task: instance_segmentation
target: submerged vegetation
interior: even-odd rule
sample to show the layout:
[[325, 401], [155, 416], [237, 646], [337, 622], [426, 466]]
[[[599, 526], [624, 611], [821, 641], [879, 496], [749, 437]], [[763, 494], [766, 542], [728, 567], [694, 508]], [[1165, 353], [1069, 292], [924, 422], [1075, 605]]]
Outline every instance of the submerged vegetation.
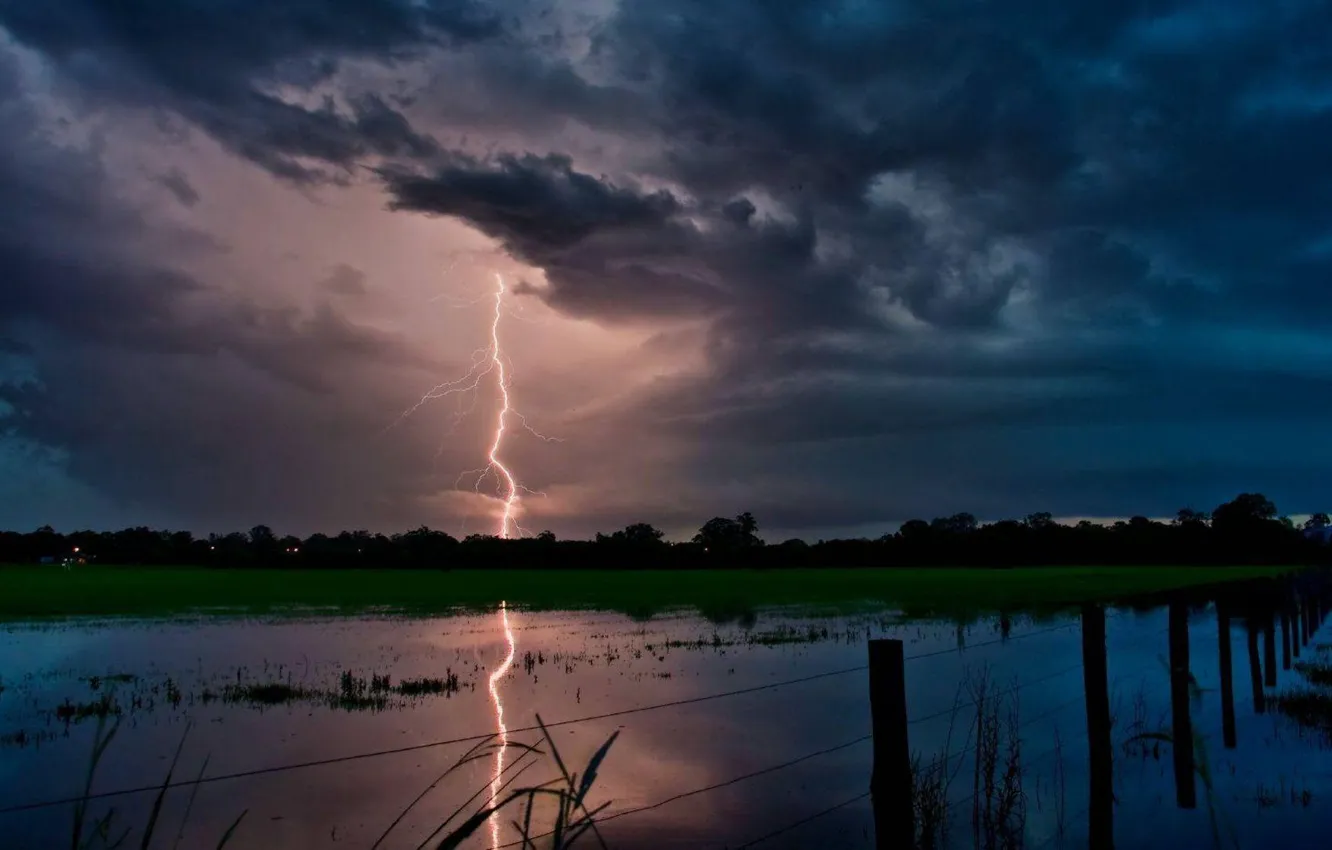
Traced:
[[1306, 680], [1307, 684], [1289, 688], [1275, 695], [1272, 701], [1277, 710], [1292, 720], [1302, 729], [1311, 731], [1322, 737], [1326, 743], [1332, 744], [1332, 646], [1321, 644], [1315, 646], [1314, 656], [1306, 661], [1295, 663], [1294, 668]]
[[[915, 824], [915, 850], [945, 850], [956, 845], [949, 839], [959, 806], [967, 806], [972, 850], [1018, 850], [1023, 846], [1029, 798], [1025, 782], [1027, 770], [1024, 760], [1020, 703], [1015, 689], [997, 686], [988, 667], [967, 675], [954, 702], [942, 751], [927, 762], [919, 755], [912, 757], [912, 807]], [[970, 756], [970, 795], [956, 801], [952, 790]], [[958, 751], [951, 748], [964, 708], [975, 710]]]
[[1312, 661], [1297, 662], [1294, 666], [1296, 670], [1313, 685], [1328, 687], [1332, 687], [1332, 652], [1320, 651]]
[[[339, 677], [336, 687], [327, 688], [276, 680], [242, 681], [238, 670], [236, 681], [226, 683], [216, 690], [206, 685], [197, 691], [185, 690], [170, 677], [161, 682], [132, 680], [140, 686], [126, 692], [102, 688], [100, 676], [87, 679], [90, 690], [100, 692], [92, 699], [78, 700], [67, 697], [52, 708], [37, 711], [36, 716], [50, 720], [68, 727], [93, 719], [101, 720], [152, 711], [159, 706], [178, 708], [183, 705], [219, 703], [258, 709], [301, 703], [350, 712], [407, 708], [427, 697], [451, 697], [465, 687], [475, 690], [474, 682], [463, 683], [453, 669], [447, 669], [443, 677], [406, 678], [394, 684], [389, 674], [372, 673], [368, 679], [346, 670]], [[39, 731], [17, 730], [0, 737], [0, 746], [22, 747], [44, 741], [50, 736]]]

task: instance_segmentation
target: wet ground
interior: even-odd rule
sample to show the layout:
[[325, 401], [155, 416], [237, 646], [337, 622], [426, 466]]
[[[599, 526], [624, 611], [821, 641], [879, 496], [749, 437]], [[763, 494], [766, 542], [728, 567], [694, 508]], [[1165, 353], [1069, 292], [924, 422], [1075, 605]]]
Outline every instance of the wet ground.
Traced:
[[[588, 798], [589, 807], [606, 804], [599, 829], [611, 848], [742, 847], [875, 847], [876, 821], [868, 792], [873, 752], [866, 649], [870, 639], [903, 640], [909, 742], [924, 776], [947, 776], [928, 811], [947, 813], [945, 846], [1110, 847], [1092, 792], [1089, 754], [1095, 745], [1110, 748], [1113, 847], [1322, 847], [1332, 825], [1332, 754], [1316, 712], [1301, 725], [1281, 710], [1280, 697], [1311, 691], [1309, 661], [1332, 662], [1327, 631], [1302, 632], [1323, 619], [1265, 583], [1256, 592], [1176, 600], [1174, 642], [1165, 600], [1106, 611], [1104, 651], [1109, 727], [1095, 719], [1097, 640], [1086, 646], [1080, 612], [1035, 621], [1018, 613], [966, 623], [903, 621], [891, 611], [852, 617], [817, 617], [801, 611], [761, 611], [746, 620], [718, 624], [685, 613], [638, 622], [620, 614], [508, 612], [434, 619], [232, 620], [9, 626], [0, 634], [0, 810], [80, 797], [98, 731], [117, 727], [92, 780], [93, 795], [162, 784], [179, 745], [174, 781], [205, 780], [167, 793], [153, 846], [172, 847], [188, 807], [179, 847], [213, 847], [243, 811], [230, 847], [300, 848], [417, 846], [467, 798], [488, 800], [495, 771], [534, 762], [517, 784], [545, 781], [557, 773], [551, 759], [524, 759], [520, 744], [540, 744], [539, 713], [564, 761], [581, 767], [611, 733], [619, 732]], [[69, 847], [73, 804], [0, 813], [0, 845], [18, 848]], [[156, 796], [152, 791], [91, 800], [89, 822], [115, 808], [115, 823], [139, 833]], [[517, 841], [516, 811], [477, 832], [466, 846], [491, 847]], [[437, 780], [471, 745], [502, 728], [508, 744]], [[993, 714], [994, 747], [978, 746], [975, 701], [983, 690]], [[1223, 689], [1223, 647], [1228, 647], [1232, 676]], [[1226, 695], [1233, 704], [1233, 736], [1227, 734]]]

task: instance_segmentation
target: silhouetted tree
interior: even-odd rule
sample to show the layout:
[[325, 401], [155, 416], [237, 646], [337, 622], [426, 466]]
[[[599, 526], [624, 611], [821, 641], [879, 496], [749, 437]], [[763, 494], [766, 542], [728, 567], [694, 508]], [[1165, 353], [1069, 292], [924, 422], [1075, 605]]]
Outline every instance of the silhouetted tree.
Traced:
[[948, 517], [935, 518], [931, 523], [931, 529], [944, 533], [957, 535], [968, 534], [976, 530], [978, 525], [976, 517], [970, 513], [962, 512]]
[[647, 523], [635, 523], [610, 535], [597, 534], [595, 538], [597, 542], [621, 546], [626, 546], [640, 548], [654, 547], [663, 544], [664, 532]]
[[714, 554], [732, 553], [760, 546], [762, 542], [757, 536], [758, 524], [752, 515], [746, 512], [733, 519], [715, 517], [703, 525], [693, 539], [693, 543], [703, 547], [705, 551]]
[[920, 519], [912, 519], [903, 523], [898, 532], [897, 536], [906, 541], [913, 542], [919, 542], [923, 541], [929, 537], [932, 529], [930, 524], [924, 520]]
[[1195, 527], [1207, 525], [1210, 521], [1211, 517], [1206, 511], [1197, 511], [1187, 507], [1179, 509], [1172, 524], [1179, 526]]
[[1217, 507], [1212, 514], [1212, 528], [1224, 532], [1245, 532], [1254, 530], [1275, 519], [1278, 513], [1274, 503], [1259, 493], [1242, 493], [1233, 500]]
[[1036, 512], [1028, 515], [1025, 520], [1025, 525], [1034, 530], [1044, 530], [1054, 528], [1056, 524], [1050, 512]]

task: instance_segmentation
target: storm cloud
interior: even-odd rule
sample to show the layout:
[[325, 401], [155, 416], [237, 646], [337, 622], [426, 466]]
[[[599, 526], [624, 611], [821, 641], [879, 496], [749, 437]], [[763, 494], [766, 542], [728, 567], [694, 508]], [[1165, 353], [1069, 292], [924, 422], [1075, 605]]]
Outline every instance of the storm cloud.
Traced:
[[[0, 2], [7, 136], [0, 174], [1, 329], [33, 377], [7, 381], [12, 439], [60, 453], [70, 483], [199, 525], [234, 521], [270, 480], [301, 481], [260, 500], [278, 525], [450, 523], [464, 509], [430, 459], [469, 469], [486, 423], [471, 421], [437, 442], [454, 420], [408, 423], [400, 441], [376, 441], [374, 424], [465, 364], [477, 338], [464, 313], [444, 318], [445, 334], [417, 325], [400, 269], [369, 240], [343, 251], [338, 210], [350, 204], [382, 234], [449, 226], [457, 251], [493, 252], [543, 325], [508, 324], [528, 352], [527, 411], [556, 424], [565, 443], [516, 445], [527, 483], [550, 494], [528, 508], [558, 531], [581, 532], [639, 518], [682, 530], [714, 513], [753, 510], [777, 533], [870, 533], [914, 516], [969, 510], [984, 516], [1161, 514], [1261, 489], [1291, 513], [1321, 510], [1319, 482], [1332, 468], [1319, 437], [1329, 420], [1332, 165], [1324, 148], [1332, 123], [1332, 12], [1324, 3], [976, 3], [542, 2], [198, 3]], [[249, 224], [277, 214], [206, 179], [225, 166], [288, 210], [309, 209], [289, 269]], [[132, 177], [97, 134], [127, 134], [176, 158]], [[133, 180], [155, 184], [177, 210], [146, 210]], [[487, 276], [477, 271], [449, 303], [474, 303]], [[184, 495], [205, 472], [213, 495]], [[163, 375], [160, 385], [131, 379], [141, 368]]]

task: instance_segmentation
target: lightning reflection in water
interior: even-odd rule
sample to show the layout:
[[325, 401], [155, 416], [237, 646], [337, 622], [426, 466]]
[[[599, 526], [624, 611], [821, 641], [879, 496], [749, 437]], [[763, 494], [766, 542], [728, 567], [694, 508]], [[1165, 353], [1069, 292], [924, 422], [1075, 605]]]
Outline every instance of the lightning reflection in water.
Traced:
[[[496, 750], [495, 765], [491, 787], [490, 806], [496, 804], [502, 786], [505, 752], [508, 744], [507, 731], [504, 720], [504, 713], [499, 691], [499, 683], [512, 665], [516, 652], [516, 646], [514, 634], [511, 628], [505, 602], [501, 600], [499, 610], [504, 634], [508, 649], [507, 655], [502, 662], [489, 676], [489, 692], [495, 708], [496, 728], [499, 746]], [[501, 846], [500, 833], [500, 817], [497, 812], [490, 817], [491, 844], [492, 850], [497, 850]]]

